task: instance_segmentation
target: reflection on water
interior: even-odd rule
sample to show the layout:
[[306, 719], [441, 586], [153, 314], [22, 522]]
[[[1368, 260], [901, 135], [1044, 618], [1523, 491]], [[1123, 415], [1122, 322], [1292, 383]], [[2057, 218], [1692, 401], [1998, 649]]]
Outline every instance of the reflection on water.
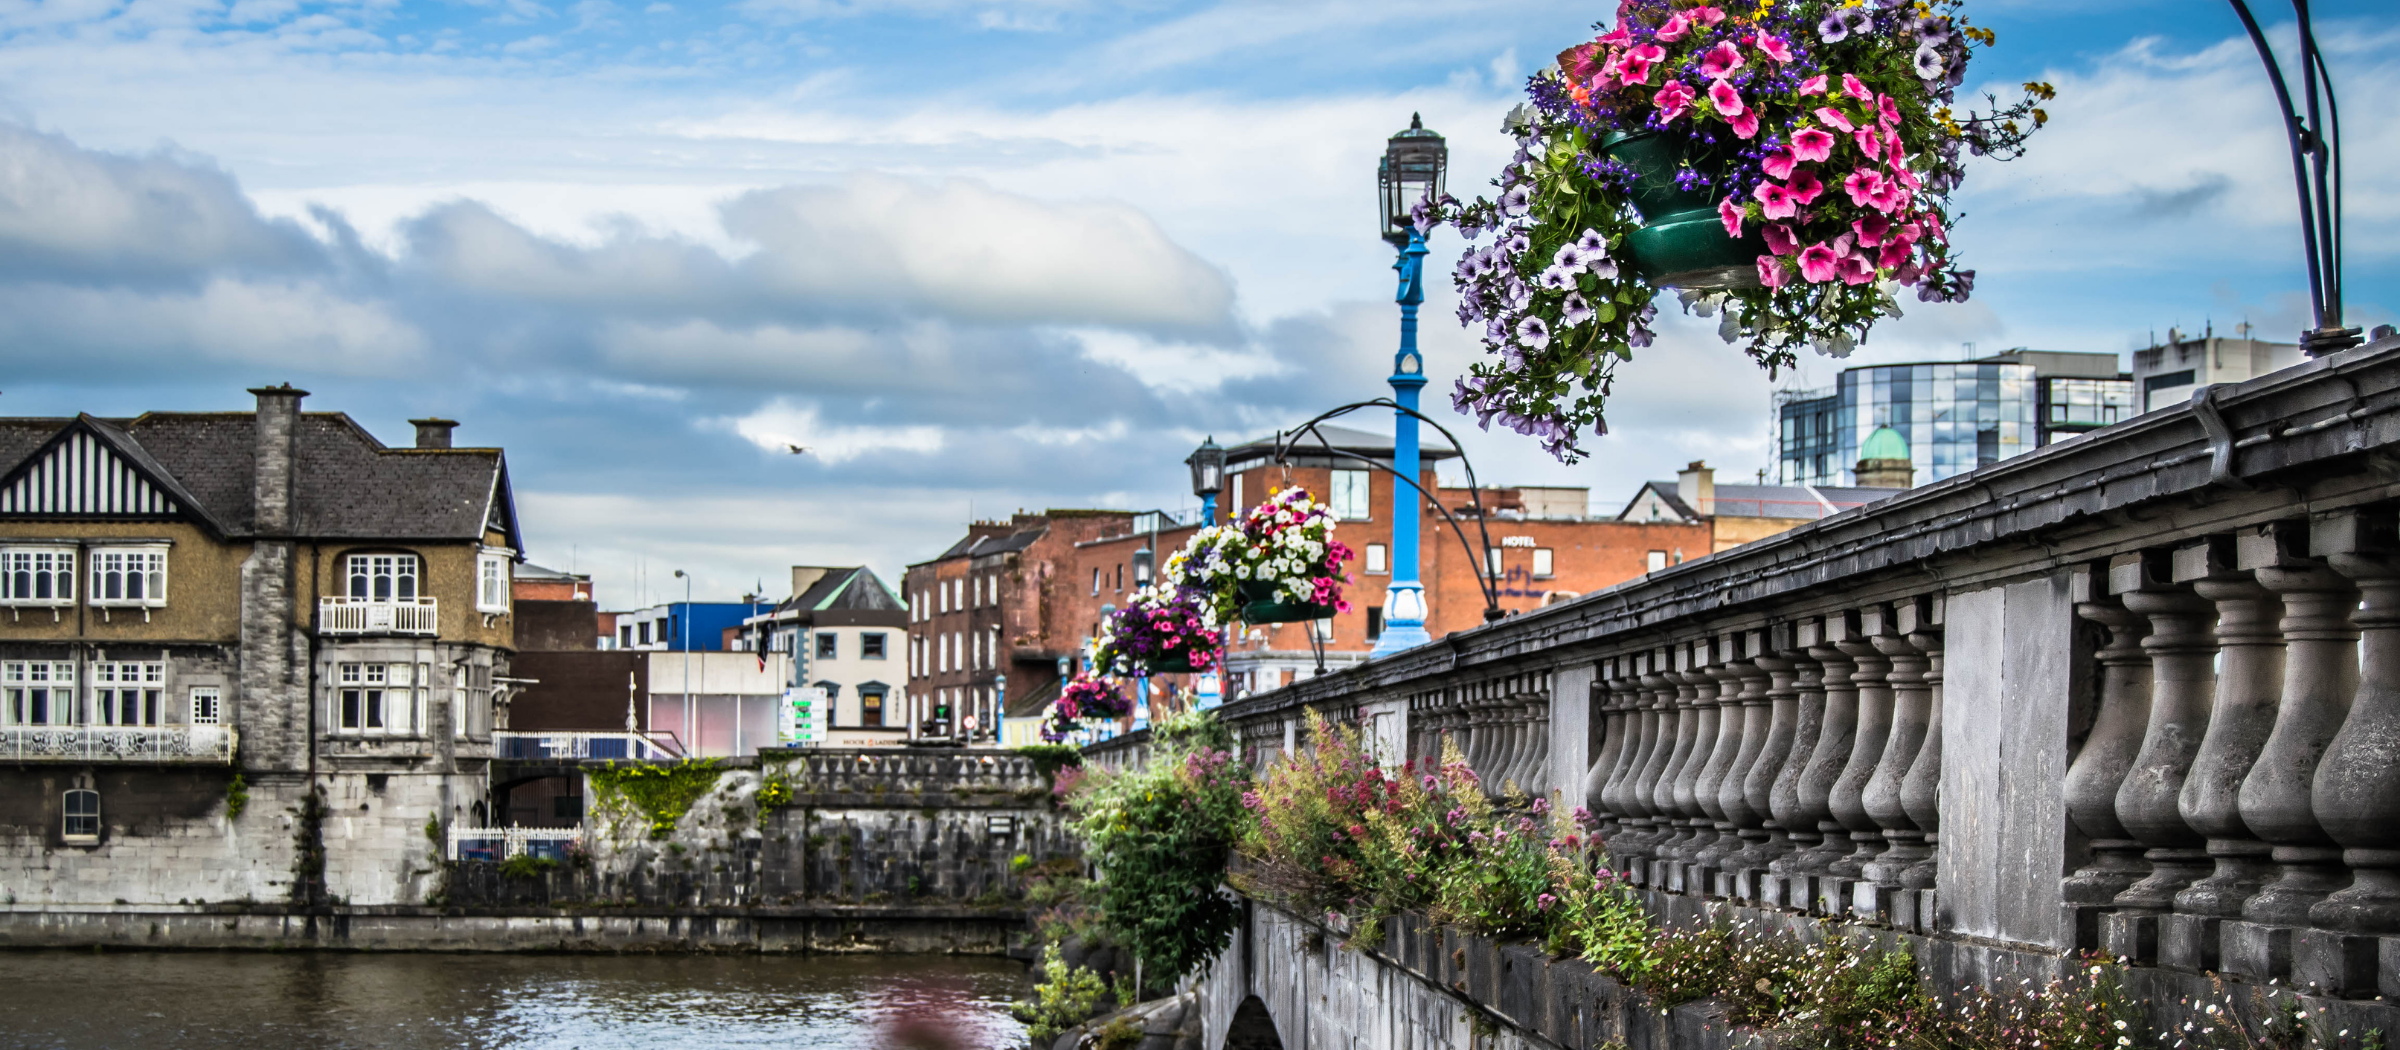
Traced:
[[[1023, 966], [1009, 960], [928, 956], [786, 957], [51, 952], [0, 952], [0, 1047], [96, 1048], [523, 1048], [545, 1050], [631, 1050], [758, 1046], [928, 1050], [945, 1042], [962, 1050], [1022, 1046], [1023, 1030], [1004, 1010], [1023, 982]], [[949, 1032], [938, 1044], [903, 1038], [898, 1033]]]

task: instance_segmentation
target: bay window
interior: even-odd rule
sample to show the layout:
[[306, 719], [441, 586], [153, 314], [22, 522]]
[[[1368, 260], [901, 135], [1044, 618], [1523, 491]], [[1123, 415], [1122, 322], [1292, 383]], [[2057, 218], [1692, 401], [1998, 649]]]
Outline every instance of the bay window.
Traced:
[[166, 549], [158, 547], [94, 548], [87, 556], [91, 581], [87, 599], [92, 605], [162, 607], [166, 600], [167, 558]]
[[429, 667], [406, 663], [362, 663], [344, 662], [337, 665], [333, 724], [336, 732], [347, 734], [414, 734], [422, 730], [425, 721], [426, 687], [431, 679]]
[[69, 605], [74, 601], [75, 551], [70, 547], [0, 547], [0, 601], [16, 605]]
[[486, 613], [507, 613], [510, 607], [509, 585], [510, 581], [509, 556], [505, 552], [480, 554], [478, 560], [477, 591], [477, 610]]

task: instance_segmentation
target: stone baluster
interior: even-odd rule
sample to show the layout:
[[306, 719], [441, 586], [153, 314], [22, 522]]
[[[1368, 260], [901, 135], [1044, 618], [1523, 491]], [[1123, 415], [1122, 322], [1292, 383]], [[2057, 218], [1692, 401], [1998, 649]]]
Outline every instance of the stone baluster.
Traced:
[[1593, 686], [1593, 718], [1601, 727], [1596, 756], [1583, 782], [1581, 805], [1593, 816], [1593, 834], [1604, 843], [1615, 837], [1621, 815], [1612, 809], [1604, 794], [1626, 751], [1625, 713], [1620, 706], [1620, 695], [1615, 689], [1615, 663], [1614, 659], [1603, 661], [1595, 668]]
[[[1549, 697], [1543, 692], [1532, 692], [1521, 698], [1522, 721], [1525, 744], [1520, 755], [1517, 774], [1519, 782], [1530, 795], [1547, 798], [1551, 789], [1548, 769], [1551, 721]], [[1567, 802], [1570, 810], [1575, 803]]]
[[1490, 745], [1485, 754], [1485, 765], [1478, 765], [1478, 774], [1484, 777], [1486, 788], [1496, 795], [1506, 793], [1513, 781], [1513, 769], [1519, 737], [1515, 698], [1508, 693], [1504, 682], [1492, 681], [1478, 686], [1488, 721]]
[[1655, 667], [1661, 690], [1661, 739], [1653, 767], [1645, 782], [1653, 812], [1654, 834], [1650, 847], [1653, 858], [1660, 861], [1674, 860], [1673, 847], [1687, 829], [1679, 822], [1680, 812], [1674, 801], [1674, 774], [1690, 750], [1696, 729], [1697, 712], [1688, 701], [1696, 694], [1673, 666], [1679, 655], [1673, 650], [1664, 651]]
[[[1926, 604], [1924, 619], [1907, 635], [1910, 641], [1925, 657], [1926, 665], [1921, 677], [1928, 696], [1929, 712], [1925, 738], [1901, 788], [1901, 803], [1911, 820], [1923, 831], [1927, 855], [1903, 871], [1900, 884], [1906, 890], [1927, 890], [1937, 886], [1944, 709], [1943, 682], [1944, 636], [1940, 620], [1943, 599], [1938, 597]], [[1921, 916], [1921, 921], [1930, 921], [1931, 916]]]
[[[1675, 688], [1675, 748], [1666, 761], [1666, 769], [1658, 773], [1658, 786], [1651, 790], [1651, 800], [1658, 804], [1658, 819], [1667, 835], [1658, 841], [1658, 859], [1680, 863], [1692, 859], [1692, 812], [1684, 807], [1693, 800], [1688, 788], [1680, 799], [1675, 794], [1675, 784], [1682, 782], [1682, 770], [1690, 766], [1697, 775], [1697, 760], [1691, 757], [1695, 750], [1702, 750], [1702, 723], [1702, 707], [1699, 703], [1699, 685], [1710, 678], [1689, 669], [1693, 651], [1686, 645], [1673, 652], [1674, 666], [1665, 675]], [[1708, 712], [1717, 712], [1713, 704]]]
[[2400, 934], [2400, 811], [2400, 684], [2400, 557], [2396, 557], [2390, 510], [2375, 513], [2347, 512], [2317, 522], [2312, 537], [2334, 568], [2358, 583], [2364, 600], [2353, 621], [2362, 632], [2360, 682], [2347, 718], [2327, 748], [2313, 780], [2312, 803], [2320, 825], [2344, 849], [2343, 860], [2353, 874], [2353, 884], [2312, 906], [2309, 915], [2315, 925], [2362, 935]]
[[1679, 761], [1670, 772], [1669, 805], [1680, 833], [1661, 853], [1671, 859], [1688, 864], [1711, 836], [1713, 828], [1697, 798], [1696, 783], [1717, 735], [1719, 712], [1716, 705], [1716, 685], [1705, 669], [1707, 654], [1704, 643], [1679, 651], [1678, 701], [1691, 714], [1688, 733], [1679, 734]]
[[1660, 847], [1674, 834], [1667, 809], [1659, 791], [1676, 745], [1682, 713], [1676, 703], [1677, 689], [1664, 670], [1665, 651], [1653, 651], [1644, 655], [1641, 682], [1648, 699], [1649, 739], [1645, 747], [1642, 762], [1625, 787], [1644, 816], [1638, 846], [1644, 858], [1658, 858]]
[[1500, 728], [1497, 709], [1486, 684], [1478, 684], [1461, 687], [1466, 703], [1466, 723], [1463, 727], [1466, 739], [1466, 749], [1470, 764], [1489, 790], [1498, 790], [1499, 783], [1496, 774]]
[[2210, 871], [2204, 837], [2184, 820], [2179, 806], [2183, 782], [2204, 737], [2215, 690], [2214, 604], [2171, 583], [2171, 556], [2155, 551], [2121, 555], [2111, 560], [2109, 585], [2125, 607], [2149, 620], [2152, 630], [2142, 644], [2152, 663], [2151, 703], [2143, 743], [2118, 790], [2115, 804], [2119, 823], [2144, 846], [2151, 873], [2119, 894], [2113, 902], [2120, 911], [2163, 912], [2171, 908], [2173, 895]]
[[1857, 691], [1857, 713], [1851, 751], [1831, 794], [1831, 810], [1846, 831], [1854, 850], [1831, 865], [1830, 874], [1846, 878], [1863, 877], [1864, 866], [1887, 847], [1880, 827], [1864, 806], [1864, 792], [1881, 758], [1890, 732], [1894, 697], [1888, 679], [1890, 663], [1875, 641], [1889, 632], [1888, 610], [1879, 606], [1859, 611], [1859, 632], [1835, 640], [1838, 648], [1856, 663], [1852, 678]]
[[2086, 572], [2077, 575], [2077, 615], [2106, 629], [2110, 639], [2096, 651], [2100, 672], [2093, 723], [2068, 770], [2062, 793], [2070, 820], [2087, 841], [2094, 856], [2088, 864], [2062, 881], [2062, 900], [2073, 917], [2078, 946], [2097, 947], [2098, 915], [2121, 892], [2146, 876], [2150, 868], [2141, 858], [2141, 846], [2119, 822], [2114, 800], [2139, 751], [2149, 717], [2152, 663], [2140, 646], [2150, 622], [2105, 595], [2105, 574]]
[[[1740, 747], [1720, 790], [1720, 804], [1733, 824], [1739, 847], [1717, 861], [1719, 867], [1734, 872], [1763, 867], [1769, 856], [1759, 852], [1770, 841], [1770, 815], [1767, 794], [1781, 755], [1769, 753], [1777, 703], [1772, 696], [1778, 665], [1786, 668], [1782, 676], [1788, 681], [1788, 664], [1765, 654], [1767, 631], [1753, 630], [1742, 635], [1743, 650], [1750, 658], [1739, 664], [1742, 686], [1740, 700], [1743, 719]], [[1746, 881], [1738, 887], [1737, 896], [1752, 896]]]
[[1788, 661], [1792, 667], [1793, 725], [1786, 755], [1771, 784], [1769, 804], [1775, 836], [1786, 844], [1766, 866], [1777, 875], [1790, 873], [1799, 853], [1820, 844], [1823, 839], [1815, 818], [1802, 804], [1799, 785], [1814, 752], [1823, 723], [1825, 696], [1821, 665], [1809, 658], [1807, 646], [1821, 636], [1821, 621], [1813, 618], [1794, 625], [1778, 638], [1777, 659]]
[[[2238, 566], [2232, 537], [2219, 537], [2176, 550], [2173, 577], [2216, 605], [2219, 670], [2208, 727], [2181, 789], [2178, 805], [2187, 824], [2204, 836], [2214, 872], [2174, 894], [2173, 907], [2178, 914], [2213, 919], [2238, 918], [2245, 900], [2259, 892], [2273, 876], [2269, 845], [2253, 836], [2239, 814], [2239, 789], [2272, 731], [2283, 677], [2285, 647], [2277, 625], [2281, 615], [2280, 601]], [[2214, 937], [2191, 937], [2191, 951], [2180, 961], [2194, 968], [2215, 967]]]
[[1741, 700], [1743, 667], [1734, 662], [1736, 639], [1729, 635], [1712, 641], [1716, 660], [1705, 670], [1717, 695], [1714, 705], [1718, 711], [1717, 736], [1695, 784], [1695, 796], [1710, 824], [1703, 829], [1694, 860], [1707, 869], [1718, 869], [1724, 856], [1738, 850], [1742, 844], [1731, 812], [1726, 809], [1721, 795], [1739, 754], [1746, 712]]
[[1620, 708], [1626, 741], [1601, 790], [1602, 801], [1612, 815], [1612, 830], [1604, 840], [1612, 858], [1629, 859], [1639, 854], [1634, 851], [1640, 842], [1640, 830], [1646, 826], [1645, 811], [1632, 801], [1628, 785], [1646, 757], [1646, 749], [1654, 741], [1656, 720], [1637, 670], [1639, 656], [1629, 655], [1610, 660], [1611, 675], [1609, 682], [1612, 697]]
[[2297, 531], [2272, 526], [2238, 537], [2243, 564], [2279, 562], [2256, 570], [2256, 581], [2282, 597], [2283, 615], [2279, 625], [2286, 642], [2285, 674], [2275, 725], [2239, 792], [2240, 815], [2251, 832], [2271, 844], [2277, 877], [2244, 905], [2243, 918], [2252, 923], [2289, 928], [2309, 922], [2309, 909], [2349, 882], [2339, 847], [2316, 820], [2312, 788], [2321, 756], [2346, 719], [2359, 684], [2358, 629], [2350, 619], [2360, 594], [2347, 577], [2293, 555]]
[[1857, 663], [1832, 640], [1839, 633], [1855, 630], [1853, 612], [1825, 619], [1821, 637], [1807, 651], [1820, 667], [1825, 700], [1819, 737], [1797, 787], [1800, 802], [1819, 832], [1817, 844], [1793, 858], [1791, 874], [1828, 875], [1834, 863], [1851, 852], [1853, 843], [1832, 809], [1832, 793], [1854, 749], [1858, 714], [1858, 692], [1853, 676]]
[[[1924, 843], [1925, 833], [1909, 815], [1902, 801], [1902, 788], [1909, 771], [1923, 747], [1931, 719], [1931, 696], [1923, 676], [1931, 662], [1904, 633], [1894, 633], [1870, 639], [1878, 652], [1890, 663], [1886, 678], [1893, 695], [1891, 722], [1885, 747], [1863, 791], [1861, 804], [1882, 832], [1888, 847], [1862, 868], [1862, 876], [1880, 886], [1897, 889], [1907, 868], [1933, 855]], [[1901, 620], [1913, 618], [1913, 602], [1898, 607]], [[1902, 631], [1915, 624], [1900, 624]]]

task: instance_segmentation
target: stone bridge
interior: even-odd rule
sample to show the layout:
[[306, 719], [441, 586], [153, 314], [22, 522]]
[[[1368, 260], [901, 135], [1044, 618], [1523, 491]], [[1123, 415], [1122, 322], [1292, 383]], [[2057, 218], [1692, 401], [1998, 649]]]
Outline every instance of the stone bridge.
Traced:
[[[2299, 987], [2336, 1027], [2399, 1031], [2400, 900], [2400, 339], [2387, 338], [1976, 471], [1609, 589], [1223, 707], [1244, 756], [1262, 770], [1278, 753], [1308, 746], [1306, 712], [1359, 728], [1389, 758], [1431, 757], [1455, 741], [1484, 777], [1590, 806], [1614, 857], [1666, 921], [1694, 921], [1711, 907], [1805, 928], [1822, 918], [1909, 943], [1934, 988], [2055, 974], [2085, 950], [2123, 956], [2161, 1031], [2181, 1023], [2178, 1000], [2206, 996], [2214, 973], [2241, 988]], [[1203, 981], [1209, 1047], [1597, 1045], [1586, 977], [1520, 984], [1442, 972], [1458, 955], [1400, 941], [1366, 954], [1316, 951], [1325, 931], [1259, 904], [1239, 946]], [[1609, 1035], [1633, 1045], [1713, 1046], [1697, 1024]], [[1092, 748], [1097, 765], [1141, 762], [1148, 743], [1138, 732]], [[1493, 948], [1490, 966], [1564, 970], [1524, 948]], [[1580, 994], [1579, 1029], [1558, 1028], [1559, 1010]]]

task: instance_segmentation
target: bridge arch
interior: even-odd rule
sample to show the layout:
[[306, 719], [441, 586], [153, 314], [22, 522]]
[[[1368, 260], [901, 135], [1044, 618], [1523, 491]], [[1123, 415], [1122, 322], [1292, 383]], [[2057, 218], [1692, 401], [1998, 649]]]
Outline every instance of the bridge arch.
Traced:
[[1223, 1050], [1283, 1050], [1284, 1045], [1279, 1036], [1272, 1017], [1264, 1001], [1256, 995], [1250, 995], [1237, 1006], [1228, 1027]]

